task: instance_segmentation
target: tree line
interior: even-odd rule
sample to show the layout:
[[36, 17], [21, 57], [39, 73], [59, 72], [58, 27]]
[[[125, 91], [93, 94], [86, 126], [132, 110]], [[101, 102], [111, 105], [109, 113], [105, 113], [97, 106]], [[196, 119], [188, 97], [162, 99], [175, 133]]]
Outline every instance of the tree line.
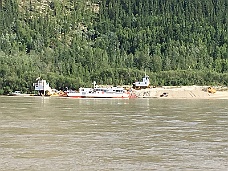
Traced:
[[32, 84], [38, 76], [50, 82], [51, 87], [58, 89], [70, 88], [77, 89], [82, 86], [91, 86], [94, 80], [99, 84], [112, 84], [116, 85], [131, 84], [144, 76], [145, 72], [150, 76], [151, 84], [155, 86], [170, 85], [228, 85], [228, 36], [227, 32], [228, 14], [228, 2], [224, 0], [211, 0], [205, 1], [191, 0], [145, 0], [141, 1], [135, 0], [97, 0], [87, 1], [79, 0], [75, 1], [69, 0], [60, 1], [56, 0], [40, 1], [31, 0], [27, 1], [19, 0], [0, 0], [0, 94], [5, 94], [11, 91], [18, 90], [31, 93], [34, 89]]

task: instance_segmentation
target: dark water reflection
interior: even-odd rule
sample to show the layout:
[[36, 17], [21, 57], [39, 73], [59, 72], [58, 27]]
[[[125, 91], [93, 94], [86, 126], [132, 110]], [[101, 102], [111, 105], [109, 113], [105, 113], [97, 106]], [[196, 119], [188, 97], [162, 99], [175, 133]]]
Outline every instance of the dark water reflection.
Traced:
[[228, 166], [228, 107], [227, 100], [188, 100], [132, 99], [128, 100], [122, 99], [77, 99], [55, 98], [27, 97], [0, 97], [0, 170], [220, 170], [226, 170]]

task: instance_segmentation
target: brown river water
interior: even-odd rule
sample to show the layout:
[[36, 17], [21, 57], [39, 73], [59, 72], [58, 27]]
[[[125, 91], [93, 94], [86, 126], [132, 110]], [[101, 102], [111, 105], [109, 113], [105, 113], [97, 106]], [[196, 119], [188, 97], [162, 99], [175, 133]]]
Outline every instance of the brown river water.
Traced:
[[146, 170], [210, 170], [226, 171], [228, 168], [228, 100], [184, 100], [162, 99], [76, 99], [45, 97], [10, 97], [0, 96], [0, 170], [56, 170], [78, 170], [87, 171], [100, 170], [104, 171], [115, 170], [119, 171]]

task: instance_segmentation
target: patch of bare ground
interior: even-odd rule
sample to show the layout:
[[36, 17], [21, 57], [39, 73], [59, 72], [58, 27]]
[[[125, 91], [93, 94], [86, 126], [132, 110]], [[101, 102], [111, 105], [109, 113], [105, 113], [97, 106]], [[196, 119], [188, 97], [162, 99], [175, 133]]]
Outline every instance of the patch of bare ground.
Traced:
[[158, 98], [177, 99], [228, 99], [228, 88], [226, 87], [215, 87], [216, 91], [215, 93], [209, 93], [206, 89], [210, 86], [181, 86], [177, 87], [171, 86], [163, 86], [165, 87], [150, 88], [139, 90], [134, 90], [134, 94], [135, 93], [137, 97], [142, 98]]

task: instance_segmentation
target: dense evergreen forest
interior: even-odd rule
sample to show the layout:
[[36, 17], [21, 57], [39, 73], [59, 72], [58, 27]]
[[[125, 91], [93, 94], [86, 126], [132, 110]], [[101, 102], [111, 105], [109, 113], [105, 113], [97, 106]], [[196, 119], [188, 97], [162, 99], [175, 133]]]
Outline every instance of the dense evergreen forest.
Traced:
[[65, 87], [76, 89], [82, 86], [91, 86], [93, 80], [100, 84], [111, 84], [116, 85], [131, 84], [136, 80], [142, 78], [145, 72], [150, 76], [151, 85], [155, 86], [172, 85], [228, 85], [228, 0], [222, 0], [99, 0], [0, 0], [0, 95], [16, 90], [20, 90], [28, 93], [33, 91], [33, 84], [39, 76], [49, 82], [52, 88], [61, 89]]

